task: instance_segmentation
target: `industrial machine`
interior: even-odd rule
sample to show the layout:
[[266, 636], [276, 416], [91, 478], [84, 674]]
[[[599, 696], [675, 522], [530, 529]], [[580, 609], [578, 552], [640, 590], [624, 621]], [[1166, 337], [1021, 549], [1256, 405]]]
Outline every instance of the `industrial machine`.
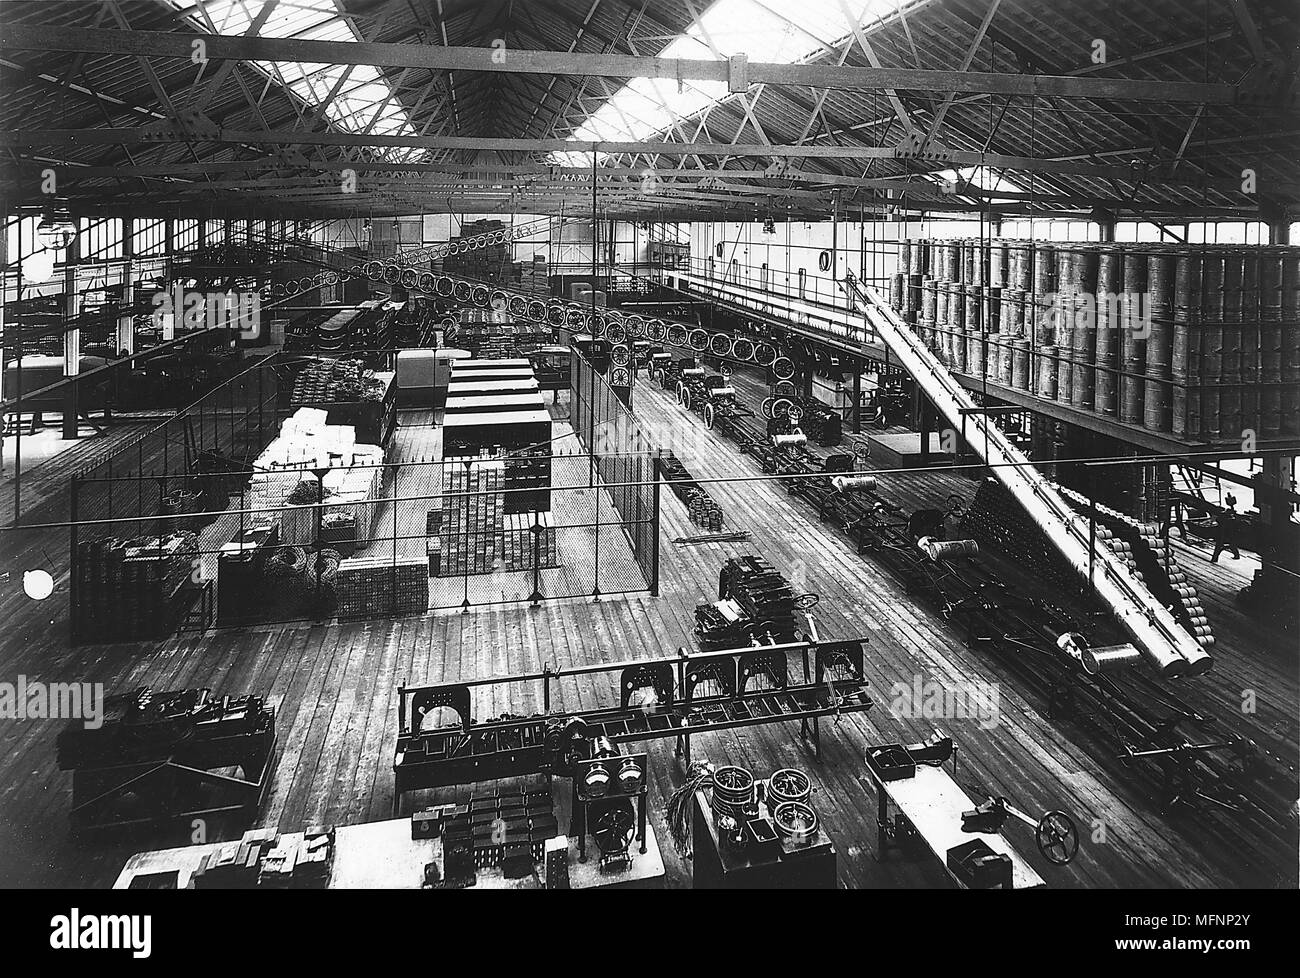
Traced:
[[275, 713], [258, 696], [216, 697], [206, 688], [157, 693], [147, 686], [105, 699], [103, 725], [92, 730], [79, 720], [70, 722], [56, 739], [59, 769], [73, 771], [73, 803], [70, 818], [74, 831], [142, 826], [222, 816], [253, 819], [270, 779], [275, 740]]

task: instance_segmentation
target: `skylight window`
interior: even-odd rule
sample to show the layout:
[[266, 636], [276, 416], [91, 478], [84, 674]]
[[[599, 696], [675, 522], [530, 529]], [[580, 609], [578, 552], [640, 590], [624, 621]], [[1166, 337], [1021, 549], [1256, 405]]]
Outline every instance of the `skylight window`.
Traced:
[[[844, 9], [858, 13], [857, 22], [867, 30], [878, 18], [896, 12], [899, 0], [803, 0], [786, 16], [778, 12], [786, 0], [715, 0], [689, 29], [666, 46], [657, 56], [668, 58], [714, 60], [744, 53], [750, 62], [795, 63], [818, 56], [853, 32], [853, 24], [844, 17]], [[646, 140], [657, 134], [672, 131], [676, 121], [682, 122], [684, 141], [694, 137], [696, 124], [685, 120], [729, 95], [726, 83], [701, 81], [676, 83], [668, 80], [642, 77], [630, 80], [571, 134], [575, 140], [630, 142]], [[591, 166], [591, 154], [565, 151], [550, 155], [553, 163]]]
[[[312, 107], [319, 105], [327, 99], [346, 72], [347, 76], [325, 112], [328, 121], [344, 131], [380, 135], [418, 135], [405, 109], [380, 70], [373, 66], [346, 67], [322, 64], [255, 61], [251, 63]], [[353, 42], [362, 40], [348, 20], [340, 16], [335, 0], [281, 0], [256, 34], [264, 37]], [[261, 9], [261, 0], [207, 0], [199, 6], [186, 0], [169, 0], [198, 31], [229, 36], [244, 35]], [[409, 147], [381, 150], [381, 157], [392, 162], [410, 162], [427, 158], [427, 151]]]
[[[985, 166], [963, 168], [956, 170], [947, 170], [925, 175], [929, 179], [944, 186], [955, 185], [955, 193], [960, 197], [962, 188], [970, 184], [984, 191], [1020, 194], [1025, 192], [1020, 186], [1006, 179], [999, 174], [994, 174]], [[1014, 202], [1014, 198], [1002, 198], [992, 197], [988, 199], [992, 203], [1007, 203]]]

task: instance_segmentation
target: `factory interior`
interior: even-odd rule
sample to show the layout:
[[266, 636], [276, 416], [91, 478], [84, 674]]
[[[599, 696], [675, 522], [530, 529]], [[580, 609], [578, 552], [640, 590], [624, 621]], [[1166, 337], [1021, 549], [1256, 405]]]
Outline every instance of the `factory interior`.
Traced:
[[0, 887], [30, 889], [1296, 890], [1300, 884], [1300, 493], [1300, 8], [1291, 0], [268, 0], [0, 0], [0, 425]]

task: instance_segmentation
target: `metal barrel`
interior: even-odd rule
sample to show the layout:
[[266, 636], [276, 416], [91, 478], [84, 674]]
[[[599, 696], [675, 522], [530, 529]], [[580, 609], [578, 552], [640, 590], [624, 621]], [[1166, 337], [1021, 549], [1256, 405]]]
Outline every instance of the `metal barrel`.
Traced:
[[947, 278], [951, 281], [960, 281], [962, 268], [962, 250], [959, 242], [951, 241], [944, 244]]
[[1019, 241], [1009, 245], [1008, 275], [1007, 286], [1025, 292], [1033, 291], [1033, 263], [1034, 248], [1031, 242]]
[[979, 242], [968, 239], [962, 242], [962, 282], [968, 284], [972, 284], [976, 282], [978, 264], [979, 260]]
[[1001, 322], [1002, 297], [1004, 290], [998, 287], [990, 287], [985, 290], [982, 304], [983, 308], [981, 319], [981, 325], [990, 330], [996, 330]]
[[985, 370], [986, 336], [982, 333], [969, 333], [966, 338], [967, 352], [967, 372], [974, 376], [984, 376]]
[[1241, 389], [1240, 429], [1243, 433], [1248, 430], [1258, 433], [1260, 429], [1260, 334], [1259, 278], [1260, 268], [1258, 248], [1245, 248], [1242, 254], [1242, 272], [1240, 296], [1240, 313], [1239, 346]]
[[909, 239], [904, 239], [899, 246], [898, 254], [899, 270], [901, 274], [906, 275], [911, 274], [913, 266], [913, 242]]
[[891, 276], [890, 283], [890, 292], [889, 299], [891, 307], [897, 311], [902, 312], [903, 306], [904, 282], [907, 280], [905, 275], [899, 273]]
[[1056, 258], [1056, 247], [1051, 244], [1036, 241], [1032, 244], [1033, 270], [1033, 277], [1027, 289], [1041, 295], [1054, 292], [1057, 287], [1055, 262]]
[[1117, 413], [1118, 376], [1115, 370], [1119, 354], [1120, 320], [1119, 295], [1123, 288], [1123, 251], [1118, 245], [1103, 245], [1099, 255], [1096, 300], [1095, 374], [1094, 381], [1096, 411], [1113, 418]]
[[1057, 327], [1058, 338], [1055, 347], [1056, 352], [1057, 400], [1065, 404], [1070, 404], [1072, 400], [1073, 372], [1072, 345], [1072, 329], [1068, 324]]
[[1072, 355], [1073, 364], [1071, 394], [1071, 402], [1074, 407], [1092, 412], [1094, 405], [1094, 366], [1096, 359], [1096, 310], [1095, 289], [1081, 290], [1075, 295], [1073, 306]]
[[[1201, 434], [1199, 376], [1201, 353], [1201, 333], [1203, 318], [1203, 256], [1200, 250], [1182, 248], [1171, 258], [1174, 269], [1172, 287], [1166, 300], [1164, 275], [1167, 270], [1168, 261], [1157, 261], [1149, 273], [1153, 283], [1162, 275], [1160, 282], [1152, 285], [1153, 309], [1163, 310], [1167, 300], [1172, 314], [1168, 371], [1160, 369], [1160, 363], [1152, 363], [1154, 355], [1153, 342], [1158, 338], [1155, 328], [1148, 344], [1148, 378], [1171, 378], [1168, 409], [1171, 426], [1167, 429], [1154, 427], [1155, 405], [1147, 407], [1145, 425], [1153, 430], [1169, 430], [1180, 436], [1195, 437]], [[1160, 317], [1152, 322], [1163, 322]]]
[[1282, 321], [1283, 257], [1285, 249], [1272, 247], [1261, 250], [1259, 283], [1260, 305], [1260, 435], [1274, 438], [1282, 432]]
[[1037, 387], [1039, 396], [1053, 400], [1057, 399], [1057, 384], [1056, 347], [1051, 345], [1040, 347], [1037, 355], [1038, 367], [1038, 380]]
[[964, 322], [967, 293], [966, 288], [960, 284], [952, 284], [949, 289], [950, 293], [949, 316], [945, 326], [950, 330], [956, 330]]
[[1181, 297], [1189, 287], [1187, 283], [1190, 279], [1195, 278], [1195, 291], [1199, 295], [1200, 261], [1188, 262], [1189, 258], [1199, 258], [1188, 254], [1185, 250], [1167, 246], [1152, 246], [1147, 258], [1148, 272], [1147, 288], [1150, 299], [1152, 316], [1167, 319], [1172, 318], [1175, 302], [1175, 291]]
[[1076, 252], [1075, 258], [1076, 266], [1074, 275], [1075, 279], [1075, 286], [1078, 291], [1086, 293], [1094, 293], [1098, 286], [1099, 264], [1102, 246], [1088, 244]]
[[968, 262], [968, 270], [967, 281], [969, 285], [981, 286], [986, 283], [989, 254], [989, 241], [975, 239], [969, 245], [972, 257]]
[[1201, 434], [1216, 440], [1222, 434], [1221, 406], [1223, 371], [1223, 324], [1224, 302], [1223, 284], [1226, 248], [1205, 249], [1202, 260], [1202, 300], [1203, 322], [1201, 333], [1200, 392], [1200, 412]]
[[1014, 366], [1014, 349], [1013, 344], [1016, 338], [1003, 336], [998, 351], [998, 358], [997, 382], [1007, 386], [1012, 386]]
[[1076, 246], [1067, 244], [1057, 245], [1055, 259], [1056, 292], [1061, 293], [1072, 293], [1078, 290], [1076, 258], [1079, 252]]
[[923, 275], [913, 273], [907, 276], [906, 312], [918, 313], [921, 307]]
[[1282, 281], [1282, 368], [1281, 427], [1283, 434], [1291, 435], [1300, 434], [1300, 249], [1292, 247], [1285, 250], [1283, 256]]
[[968, 372], [967, 335], [979, 331], [982, 311], [982, 289], [977, 287], [968, 287], [965, 291], [964, 314], [954, 333], [952, 348], [953, 364], [959, 372]]
[[1223, 437], [1239, 438], [1241, 434], [1242, 389], [1240, 344], [1241, 336], [1241, 300], [1243, 254], [1241, 248], [1226, 248], [1223, 257], [1223, 279], [1222, 284], [1223, 306], [1221, 369], [1219, 388], [1219, 412], [1220, 432]]
[[1149, 328], [1148, 309], [1145, 298], [1147, 290], [1147, 255], [1145, 251], [1132, 249], [1124, 251], [1122, 299], [1120, 303], [1120, 333], [1119, 360], [1121, 371], [1119, 379], [1119, 415], [1122, 422], [1136, 424], [1143, 423], [1143, 401], [1145, 393], [1145, 371], [1147, 332]]
[[994, 241], [990, 244], [989, 257], [989, 286], [1000, 287], [1007, 285], [1008, 262], [1009, 256], [1009, 245], [1004, 241]]
[[909, 254], [907, 272], [911, 274], [919, 274], [924, 275], [927, 271], [925, 259], [925, 242], [921, 239], [910, 241], [908, 249]]
[[1029, 340], [1025, 338], [1017, 338], [1012, 341], [1012, 351], [1013, 355], [1011, 379], [1011, 386], [1018, 390], [1027, 391], [1029, 386], [1030, 355], [1029, 350]]
[[937, 296], [936, 279], [929, 277], [924, 277], [922, 287], [922, 305], [921, 314], [922, 318], [933, 321], [937, 320]]

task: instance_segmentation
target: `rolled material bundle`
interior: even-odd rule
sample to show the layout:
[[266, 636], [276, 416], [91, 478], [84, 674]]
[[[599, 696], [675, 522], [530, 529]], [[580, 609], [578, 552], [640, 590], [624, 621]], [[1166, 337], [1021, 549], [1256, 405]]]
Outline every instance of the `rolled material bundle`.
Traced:
[[918, 541], [918, 546], [929, 559], [936, 561], [944, 561], [957, 559], [963, 557], [973, 557], [978, 556], [979, 550], [977, 543], [970, 539], [947, 541], [924, 537]]
[[791, 433], [773, 435], [772, 440], [774, 447], [780, 447], [801, 446], [807, 444], [807, 436], [802, 432], [793, 432]]
[[831, 482], [834, 490], [841, 493], [869, 492], [874, 491], [877, 487], [877, 479], [873, 476], [864, 475], [860, 476], [833, 476]]

